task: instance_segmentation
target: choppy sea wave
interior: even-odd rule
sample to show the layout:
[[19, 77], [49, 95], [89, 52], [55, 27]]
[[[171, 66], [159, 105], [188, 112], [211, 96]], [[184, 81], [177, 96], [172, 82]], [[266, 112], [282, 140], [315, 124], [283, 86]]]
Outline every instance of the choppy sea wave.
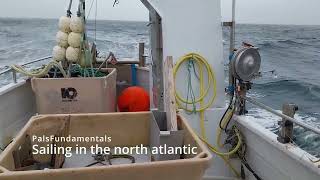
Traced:
[[[301, 148], [309, 152], [309, 153], [318, 157], [320, 157], [320, 136], [313, 133], [302, 128], [298, 126], [294, 126], [294, 133], [293, 142]], [[278, 122], [282, 119], [277, 116], [265, 110], [257, 108], [251, 108], [247, 117], [248, 118], [256, 122], [266, 128], [277, 134], [279, 131], [279, 127]], [[295, 120], [296, 119], [307, 124], [315, 127], [320, 128], [320, 123], [317, 118], [307, 115], [305, 115], [297, 113], [295, 116]], [[279, 109], [278, 112], [282, 112]]]

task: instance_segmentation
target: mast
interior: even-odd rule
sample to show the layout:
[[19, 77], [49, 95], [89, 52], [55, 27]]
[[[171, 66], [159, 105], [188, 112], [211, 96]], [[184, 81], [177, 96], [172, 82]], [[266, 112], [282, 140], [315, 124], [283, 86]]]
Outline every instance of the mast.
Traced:
[[[236, 4], [236, 0], [232, 0], [232, 18], [230, 30], [230, 39], [229, 56], [229, 92], [230, 94], [233, 93], [234, 89], [235, 79], [233, 75], [232, 69], [232, 65], [231, 60], [235, 50], [235, 27], [236, 23], [235, 20]], [[231, 95], [230, 100], [231, 103], [233, 99], [233, 98]]]

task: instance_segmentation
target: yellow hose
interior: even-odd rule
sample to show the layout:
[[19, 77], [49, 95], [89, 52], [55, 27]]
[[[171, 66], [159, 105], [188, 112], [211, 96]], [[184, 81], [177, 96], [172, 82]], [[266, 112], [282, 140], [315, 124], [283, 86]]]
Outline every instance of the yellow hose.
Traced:
[[[236, 134], [238, 138], [238, 142], [235, 148], [228, 152], [223, 152], [219, 151], [216, 147], [212, 146], [207, 140], [205, 129], [204, 120], [204, 114], [205, 110], [211, 107], [216, 97], [216, 81], [214, 72], [211, 67], [209, 63], [207, 62], [205, 58], [198, 54], [194, 53], [190, 53], [180, 58], [174, 67], [174, 79], [176, 79], [177, 73], [181, 66], [183, 64], [191, 60], [192, 60], [198, 65], [199, 69], [200, 93], [200, 96], [191, 101], [182, 97], [175, 88], [175, 95], [178, 107], [188, 112], [196, 112], [200, 113], [200, 120], [201, 136], [198, 137], [208, 146], [211, 151], [221, 157], [235, 174], [238, 178], [240, 175], [240, 173], [236, 171], [236, 170], [229, 161], [228, 157], [234, 154], [238, 151], [242, 144], [242, 140], [239, 131], [235, 129]], [[184, 104], [188, 105], [191, 104], [196, 104], [198, 103], [201, 105], [195, 109], [190, 109], [186, 106], [181, 105]], [[203, 67], [205, 67], [206, 72], [208, 73], [208, 78], [207, 87], [205, 87], [204, 78], [204, 71]], [[209, 94], [211, 88], [213, 90], [213, 94], [208, 102], [209, 103], [204, 104], [205, 100]], [[218, 141], [220, 146], [221, 130], [222, 129], [218, 128], [217, 143]], [[232, 114], [230, 113], [226, 117], [230, 118]], [[225, 120], [223, 120], [224, 126], [226, 126]]]
[[[182, 64], [191, 59], [193, 59], [198, 65], [200, 72], [200, 78], [203, 77], [200, 80], [200, 87], [204, 89], [205, 89], [203, 94], [202, 92], [199, 97], [194, 101], [189, 101], [184, 98], [181, 97], [181, 96], [176, 89], [176, 96], [177, 102], [180, 108], [185, 110], [189, 112], [194, 112], [194, 110], [193, 109], [189, 109], [181, 106], [181, 103], [188, 104], [198, 103], [202, 101], [202, 103], [209, 94], [210, 87], [213, 86], [213, 95], [210, 99], [208, 103], [202, 106], [198, 109], [196, 109], [197, 113], [205, 110], [209, 108], [213, 103], [216, 97], [216, 82], [213, 70], [206, 60], [206, 59], [199, 55], [194, 53], [190, 53], [182, 57], [177, 63], [174, 68], [174, 78], [176, 78], [177, 73], [180, 68]], [[204, 65], [208, 73], [208, 87], [204, 88], [203, 75], [203, 70], [202, 68]]]
[[43, 77], [48, 74], [48, 73], [53, 66], [59, 67], [58, 68], [66, 79], [67, 75], [60, 63], [56, 62], [57, 61], [53, 61], [51, 62], [47, 65], [46, 64], [45, 68], [36, 73], [25, 70], [22, 66], [16, 65], [11, 66], [11, 68], [18, 72], [27, 76], [34, 77]]
[[242, 144], [242, 141], [241, 136], [238, 130], [236, 129], [235, 128], [236, 134], [236, 135], [238, 138], [238, 142], [235, 148], [228, 152], [222, 152], [218, 151], [216, 147], [213, 146], [204, 139], [201, 137], [199, 138], [203, 141], [204, 141], [211, 150], [213, 152], [218, 155], [223, 156], [229, 156], [234, 154], [238, 151]]
[[[226, 116], [227, 117], [223, 119], [221, 123], [223, 124], [221, 124], [223, 128], [227, 128], [226, 127], [228, 121], [225, 121], [231, 119], [234, 112], [233, 109], [232, 111], [228, 111]], [[223, 148], [224, 146], [225, 145], [221, 144], [221, 140], [222, 130], [223, 129], [219, 128], [217, 130], [217, 137], [216, 142], [218, 146], [218, 147]]]

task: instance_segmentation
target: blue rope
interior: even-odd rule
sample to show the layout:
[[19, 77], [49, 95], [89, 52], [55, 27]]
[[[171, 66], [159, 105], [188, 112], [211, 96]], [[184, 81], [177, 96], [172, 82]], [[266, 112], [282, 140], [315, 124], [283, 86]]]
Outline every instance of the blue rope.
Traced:
[[[191, 99], [193, 103], [192, 104], [193, 107], [191, 108], [193, 109], [192, 113], [196, 113], [196, 109], [197, 109], [195, 101], [196, 101], [195, 93], [194, 92], [192, 82], [192, 72], [194, 73], [197, 78], [198, 78], [198, 76], [195, 70], [194, 61], [193, 59], [189, 59], [187, 65], [188, 74], [187, 75], [188, 80], [187, 81], [187, 102], [190, 101], [189, 100], [189, 96], [190, 94], [190, 99]], [[188, 103], [187, 104], [186, 102], [186, 108], [188, 108]]]
[[138, 82], [137, 84], [137, 72], [136, 67], [133, 63], [131, 66], [131, 68], [132, 84], [133, 86], [137, 86]]

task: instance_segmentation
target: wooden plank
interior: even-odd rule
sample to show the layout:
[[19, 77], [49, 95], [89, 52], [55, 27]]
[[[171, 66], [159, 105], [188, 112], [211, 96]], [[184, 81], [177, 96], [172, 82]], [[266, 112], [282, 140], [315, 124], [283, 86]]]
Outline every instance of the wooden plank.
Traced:
[[163, 76], [164, 84], [164, 88], [165, 94], [164, 92], [165, 105], [164, 103], [165, 110], [167, 114], [167, 125], [168, 131], [176, 131], [178, 130], [177, 125], [177, 116], [176, 109], [175, 90], [174, 82], [173, 69], [173, 60], [172, 56], [168, 56], [170, 57], [167, 57], [165, 62], [164, 63], [164, 72]]

